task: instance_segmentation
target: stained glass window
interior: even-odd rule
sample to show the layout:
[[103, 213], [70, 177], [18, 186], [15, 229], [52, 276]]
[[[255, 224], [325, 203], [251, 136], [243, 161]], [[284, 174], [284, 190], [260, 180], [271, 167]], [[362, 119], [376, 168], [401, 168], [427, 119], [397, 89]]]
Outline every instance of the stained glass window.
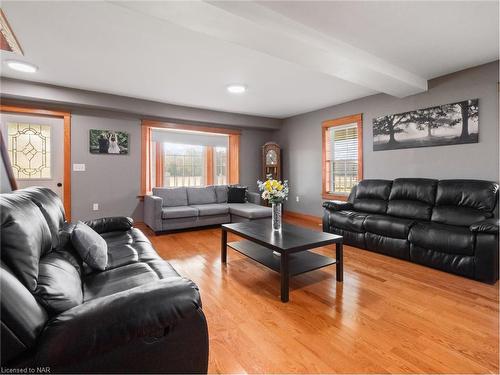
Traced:
[[25, 123], [8, 123], [8, 150], [14, 174], [17, 179], [51, 179], [51, 129], [50, 125], [40, 125]]

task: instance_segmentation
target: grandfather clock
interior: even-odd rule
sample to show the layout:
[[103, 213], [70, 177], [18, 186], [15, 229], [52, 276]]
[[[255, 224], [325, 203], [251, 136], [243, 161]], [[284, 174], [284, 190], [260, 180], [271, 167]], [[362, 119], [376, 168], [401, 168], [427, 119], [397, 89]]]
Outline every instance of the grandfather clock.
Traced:
[[267, 175], [271, 174], [274, 179], [281, 180], [281, 150], [280, 146], [276, 143], [272, 142], [268, 142], [262, 146], [262, 157], [263, 179], [266, 179]]

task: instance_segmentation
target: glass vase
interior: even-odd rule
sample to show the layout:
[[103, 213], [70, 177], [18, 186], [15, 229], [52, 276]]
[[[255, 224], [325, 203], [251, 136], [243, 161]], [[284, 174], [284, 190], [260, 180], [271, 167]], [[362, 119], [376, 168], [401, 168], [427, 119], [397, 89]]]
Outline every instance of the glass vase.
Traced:
[[281, 231], [282, 223], [282, 203], [272, 203], [272, 229], [275, 231]]

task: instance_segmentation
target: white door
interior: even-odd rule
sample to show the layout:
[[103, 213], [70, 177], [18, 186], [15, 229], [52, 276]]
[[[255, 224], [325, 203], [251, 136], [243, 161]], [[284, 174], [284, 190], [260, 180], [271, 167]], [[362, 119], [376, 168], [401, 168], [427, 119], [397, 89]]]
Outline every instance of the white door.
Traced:
[[30, 186], [46, 186], [55, 192], [63, 199], [64, 163], [64, 120], [59, 118], [29, 115], [0, 113], [1, 129], [11, 162], [13, 173], [19, 189]]

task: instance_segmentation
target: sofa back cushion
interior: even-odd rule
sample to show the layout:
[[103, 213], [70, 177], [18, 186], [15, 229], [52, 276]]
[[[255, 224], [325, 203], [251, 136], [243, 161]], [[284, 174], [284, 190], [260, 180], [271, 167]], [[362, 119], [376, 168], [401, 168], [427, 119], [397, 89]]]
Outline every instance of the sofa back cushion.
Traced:
[[1, 332], [2, 340], [1, 351], [2, 365], [18, 357], [22, 353], [36, 344], [36, 340], [38, 336], [43, 329], [48, 319], [48, 315], [44, 308], [38, 303], [33, 295], [20, 281], [11, 269], [2, 261], [0, 267], [1, 323]]
[[32, 292], [36, 289], [37, 284], [39, 260], [42, 255], [50, 251], [52, 244], [52, 237], [47, 223], [40, 209], [28, 198], [20, 194], [10, 193], [0, 195], [1, 258], [28, 290]]
[[435, 222], [446, 224], [464, 226], [468, 226], [476, 222], [481, 221], [493, 216], [493, 212], [497, 204], [498, 194], [498, 184], [493, 182], [478, 180], [443, 180], [438, 182], [435, 206], [433, 210], [431, 220]]
[[205, 187], [188, 187], [187, 189], [188, 205], [195, 205], [210, 204], [217, 203], [216, 192], [214, 186], [209, 186]]
[[227, 203], [228, 199], [228, 186], [226, 185], [215, 185], [214, 187], [216, 195], [217, 203]]
[[174, 188], [152, 188], [152, 194], [161, 197], [163, 201], [162, 205], [167, 207], [184, 206], [188, 205], [187, 191], [185, 187], [178, 187]]
[[57, 248], [59, 244], [59, 233], [65, 221], [65, 213], [63, 204], [59, 196], [54, 192], [48, 188], [42, 187], [29, 187], [24, 189], [18, 190], [14, 193], [28, 197], [33, 202], [39, 207], [50, 229], [52, 240], [52, 248]]
[[354, 209], [357, 211], [372, 213], [386, 213], [387, 203], [391, 190], [392, 181], [371, 179], [369, 180], [362, 180], [357, 185], [355, 195], [353, 202]]
[[388, 204], [387, 213], [392, 216], [415, 219], [426, 220], [430, 220], [434, 203], [436, 194], [437, 180], [429, 179], [409, 178], [394, 179], [392, 186]]

